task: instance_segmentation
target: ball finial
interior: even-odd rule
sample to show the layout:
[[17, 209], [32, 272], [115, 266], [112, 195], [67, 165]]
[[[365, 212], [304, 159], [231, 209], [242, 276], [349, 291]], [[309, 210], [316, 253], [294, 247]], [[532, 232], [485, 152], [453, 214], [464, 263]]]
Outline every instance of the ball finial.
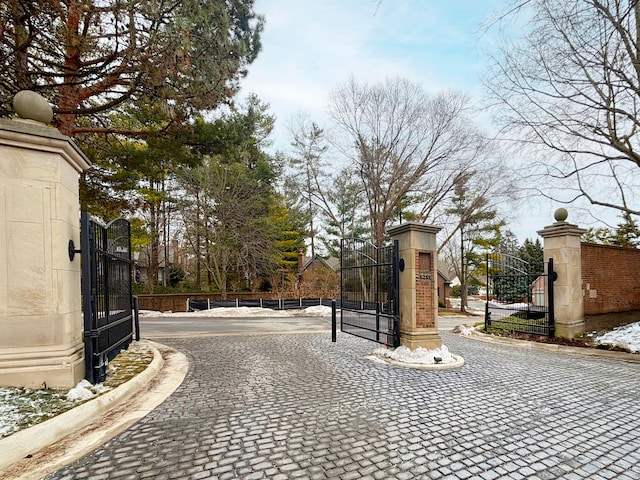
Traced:
[[33, 120], [45, 124], [49, 124], [53, 118], [53, 112], [51, 107], [45, 98], [35, 92], [27, 90], [23, 90], [14, 95], [13, 103], [14, 111], [22, 118], [28, 120]]
[[554, 213], [554, 217], [557, 222], [565, 222], [568, 217], [568, 211], [564, 208], [558, 208]]

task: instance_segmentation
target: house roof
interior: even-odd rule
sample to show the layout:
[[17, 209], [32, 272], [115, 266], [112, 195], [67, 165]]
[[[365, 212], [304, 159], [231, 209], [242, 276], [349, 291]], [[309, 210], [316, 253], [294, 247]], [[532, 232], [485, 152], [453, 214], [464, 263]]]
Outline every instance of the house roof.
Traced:
[[338, 258], [334, 257], [323, 258], [317, 255], [313, 258], [308, 258], [303, 265], [300, 271], [301, 272], [305, 271], [312, 263], [316, 260], [320, 262], [326, 267], [334, 271], [338, 271], [340, 267], [340, 261]]
[[438, 271], [438, 275], [443, 278], [445, 284], [451, 284], [452, 282], [445, 273], [443, 273], [439, 268]]

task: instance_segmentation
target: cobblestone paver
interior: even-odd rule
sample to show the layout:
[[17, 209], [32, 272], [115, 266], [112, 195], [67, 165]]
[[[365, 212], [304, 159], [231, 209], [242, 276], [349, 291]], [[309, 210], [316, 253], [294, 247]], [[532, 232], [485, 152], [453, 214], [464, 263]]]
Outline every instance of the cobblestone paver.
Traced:
[[640, 366], [634, 364], [489, 344], [449, 334], [442, 335], [449, 349], [465, 358], [463, 369], [439, 372], [410, 370], [379, 363], [366, 357], [376, 345], [342, 333], [333, 345], [328, 334], [213, 337], [168, 340], [164, 342], [188, 354], [191, 363], [190, 372], [181, 387], [151, 414], [90, 455], [49, 477], [55, 479], [315, 479], [388, 479], [640, 479]]

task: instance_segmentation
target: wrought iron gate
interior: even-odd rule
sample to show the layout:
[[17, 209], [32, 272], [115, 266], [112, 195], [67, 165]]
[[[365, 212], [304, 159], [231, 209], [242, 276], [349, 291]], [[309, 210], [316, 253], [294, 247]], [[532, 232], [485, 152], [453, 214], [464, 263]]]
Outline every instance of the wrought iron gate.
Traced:
[[105, 380], [107, 363], [132, 341], [134, 333], [134, 319], [132, 289], [132, 272], [130, 230], [130, 223], [123, 219], [114, 220], [105, 227], [93, 221], [87, 213], [83, 211], [81, 220], [82, 284], [83, 301], [86, 378], [93, 383], [99, 383]]
[[399, 305], [398, 240], [391, 245], [379, 248], [368, 241], [346, 238], [341, 240], [341, 281], [340, 316], [342, 332], [348, 333], [392, 347], [398, 347], [400, 338], [399, 323]]
[[543, 263], [536, 264], [527, 262], [511, 255], [500, 253], [487, 254], [486, 262], [487, 276], [486, 280], [487, 290], [487, 300], [485, 310], [485, 329], [494, 329], [513, 332], [527, 333], [554, 337], [554, 326], [553, 284], [558, 275], [553, 271], [553, 259]]

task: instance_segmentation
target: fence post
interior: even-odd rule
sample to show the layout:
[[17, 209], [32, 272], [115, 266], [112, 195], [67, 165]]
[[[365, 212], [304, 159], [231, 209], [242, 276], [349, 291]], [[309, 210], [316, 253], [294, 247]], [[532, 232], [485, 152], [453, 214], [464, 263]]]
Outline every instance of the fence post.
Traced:
[[332, 342], [334, 343], [336, 342], [337, 332], [337, 325], [336, 304], [336, 300], [332, 300], [332, 306], [331, 304], [332, 312]]
[[134, 317], [135, 339], [137, 341], [141, 340], [140, 339], [139, 314], [139, 306], [138, 297], [134, 295], [133, 300], [133, 306], [134, 312], [133, 310]]
[[554, 310], [555, 306], [554, 299], [554, 282], [557, 277], [557, 275], [554, 270], [553, 262], [553, 258], [550, 257], [548, 261], [548, 276], [547, 280], [548, 290], [547, 299], [548, 307], [547, 305], [548, 315], [549, 334], [550, 338], [555, 336], [555, 317]]

